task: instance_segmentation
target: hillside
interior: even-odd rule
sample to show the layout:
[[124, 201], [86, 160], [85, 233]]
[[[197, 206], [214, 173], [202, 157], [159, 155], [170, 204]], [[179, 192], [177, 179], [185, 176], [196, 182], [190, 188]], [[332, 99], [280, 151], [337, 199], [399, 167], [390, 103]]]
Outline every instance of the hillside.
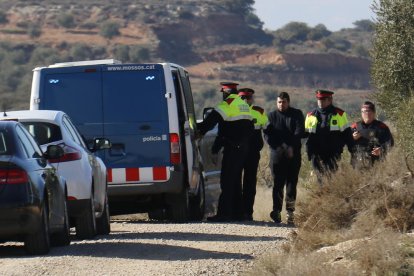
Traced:
[[1, 97], [13, 108], [23, 108], [28, 106], [27, 99], [30, 88], [31, 70], [35, 67], [66, 61], [113, 58], [126, 62], [153, 62], [168, 61], [185, 65], [196, 80], [193, 89], [196, 93], [206, 93], [222, 79], [233, 80], [258, 86], [265, 85], [284, 87], [322, 87], [370, 90], [369, 73], [370, 62], [367, 55], [371, 33], [358, 26], [354, 29], [346, 29], [333, 33], [318, 27], [312, 28], [306, 27], [306, 35], [299, 36], [299, 30], [303, 33], [302, 25], [289, 24], [284, 28], [273, 32], [264, 30], [252, 7], [253, 0], [211, 0], [200, 2], [192, 0], [155, 1], [141, 1], [124, 0], [115, 2], [106, 0], [100, 1], [89, 0], [80, 2], [58, 0], [36, 1], [16, 1], [6, 0], [0, 2], [0, 85]]

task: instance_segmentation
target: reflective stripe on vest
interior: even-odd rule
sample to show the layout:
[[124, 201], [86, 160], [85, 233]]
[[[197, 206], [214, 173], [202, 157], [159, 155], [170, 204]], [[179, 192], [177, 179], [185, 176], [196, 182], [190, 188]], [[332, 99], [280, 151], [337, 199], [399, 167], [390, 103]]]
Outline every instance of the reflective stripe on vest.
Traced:
[[257, 130], [261, 129], [265, 129], [269, 124], [268, 118], [266, 114], [264, 112], [263, 114], [260, 112], [252, 108], [254, 107], [252, 106], [251, 105], [250, 109], [252, 117], [254, 121], [254, 128]]
[[[341, 115], [337, 114], [333, 114], [331, 117], [330, 122], [330, 131], [338, 131], [342, 132], [350, 126], [345, 112]], [[309, 133], [316, 133], [316, 132], [318, 121], [317, 117], [313, 114], [309, 114], [306, 116], [305, 123], [305, 131]]]
[[224, 121], [235, 121], [244, 119], [251, 120], [252, 120], [252, 118], [249, 105], [242, 100], [238, 95], [234, 94], [230, 94], [225, 101], [222, 101], [215, 109], [222, 117]]

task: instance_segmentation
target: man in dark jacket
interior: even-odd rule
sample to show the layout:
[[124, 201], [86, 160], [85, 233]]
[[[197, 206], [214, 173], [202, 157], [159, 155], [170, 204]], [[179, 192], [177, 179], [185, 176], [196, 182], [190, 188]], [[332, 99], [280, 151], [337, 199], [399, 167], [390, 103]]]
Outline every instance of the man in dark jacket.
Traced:
[[296, 196], [296, 189], [301, 163], [301, 139], [304, 134], [304, 117], [301, 110], [290, 107], [290, 98], [288, 92], [282, 92], [278, 95], [277, 102], [277, 110], [268, 114], [269, 126], [264, 130], [265, 138], [271, 149], [271, 168], [274, 181], [273, 192], [273, 209], [269, 216], [277, 223], [281, 223], [281, 216], [284, 194], [284, 188], [286, 185], [286, 198], [287, 224], [294, 224], [294, 216]]
[[208, 221], [217, 222], [240, 220], [242, 219], [240, 215], [242, 210], [242, 192], [241, 181], [243, 165], [248, 151], [248, 142], [253, 132], [254, 128], [249, 106], [238, 96], [237, 84], [230, 82], [222, 82], [223, 101], [218, 104], [216, 108], [210, 112], [203, 122], [196, 124], [201, 135], [203, 135], [210, 130], [218, 123], [220, 139], [223, 146], [223, 154], [220, 180], [221, 192], [219, 199], [217, 214], [207, 218]]
[[327, 90], [318, 90], [315, 92], [318, 104], [318, 107], [307, 114], [305, 121], [305, 135], [308, 137], [306, 145], [307, 154], [313, 168], [317, 174], [318, 180], [321, 185], [322, 181], [322, 175], [335, 171], [338, 167], [337, 162], [341, 157], [345, 145], [347, 145], [349, 151], [352, 153], [354, 149], [354, 143], [346, 112], [341, 109], [334, 106], [332, 96], [334, 92]]
[[355, 141], [355, 150], [352, 156], [352, 166], [360, 168], [369, 168], [377, 161], [384, 157], [389, 148], [394, 145], [393, 137], [387, 125], [384, 123], [376, 119], [376, 109], [374, 103], [367, 101], [363, 103], [361, 110], [361, 120], [352, 124], [351, 128], [353, 132], [353, 138]]

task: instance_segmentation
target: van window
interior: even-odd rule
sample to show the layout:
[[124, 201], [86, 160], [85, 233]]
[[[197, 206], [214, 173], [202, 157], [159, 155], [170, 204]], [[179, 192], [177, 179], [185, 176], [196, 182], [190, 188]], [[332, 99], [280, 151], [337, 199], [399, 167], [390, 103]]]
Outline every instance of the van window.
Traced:
[[165, 96], [165, 86], [164, 82], [163, 71], [159, 70], [138, 70], [134, 71], [103, 71], [103, 101], [104, 119], [105, 123], [124, 123], [142, 121], [161, 121], [166, 119], [167, 102]]

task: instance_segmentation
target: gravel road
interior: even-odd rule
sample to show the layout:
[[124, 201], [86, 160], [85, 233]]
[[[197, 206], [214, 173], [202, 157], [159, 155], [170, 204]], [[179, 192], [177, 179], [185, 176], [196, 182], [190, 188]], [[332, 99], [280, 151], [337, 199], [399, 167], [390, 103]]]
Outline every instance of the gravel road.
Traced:
[[292, 229], [287, 227], [269, 222], [229, 223], [199, 223], [177, 224], [153, 222], [141, 216], [113, 217], [111, 234], [107, 236], [98, 236], [92, 240], [76, 240], [73, 232], [71, 245], [67, 247], [54, 247], [47, 256], [36, 257], [26, 256], [21, 243], [8, 243], [0, 244], [0, 275], [237, 275], [249, 270], [256, 257], [278, 248], [286, 241]]

